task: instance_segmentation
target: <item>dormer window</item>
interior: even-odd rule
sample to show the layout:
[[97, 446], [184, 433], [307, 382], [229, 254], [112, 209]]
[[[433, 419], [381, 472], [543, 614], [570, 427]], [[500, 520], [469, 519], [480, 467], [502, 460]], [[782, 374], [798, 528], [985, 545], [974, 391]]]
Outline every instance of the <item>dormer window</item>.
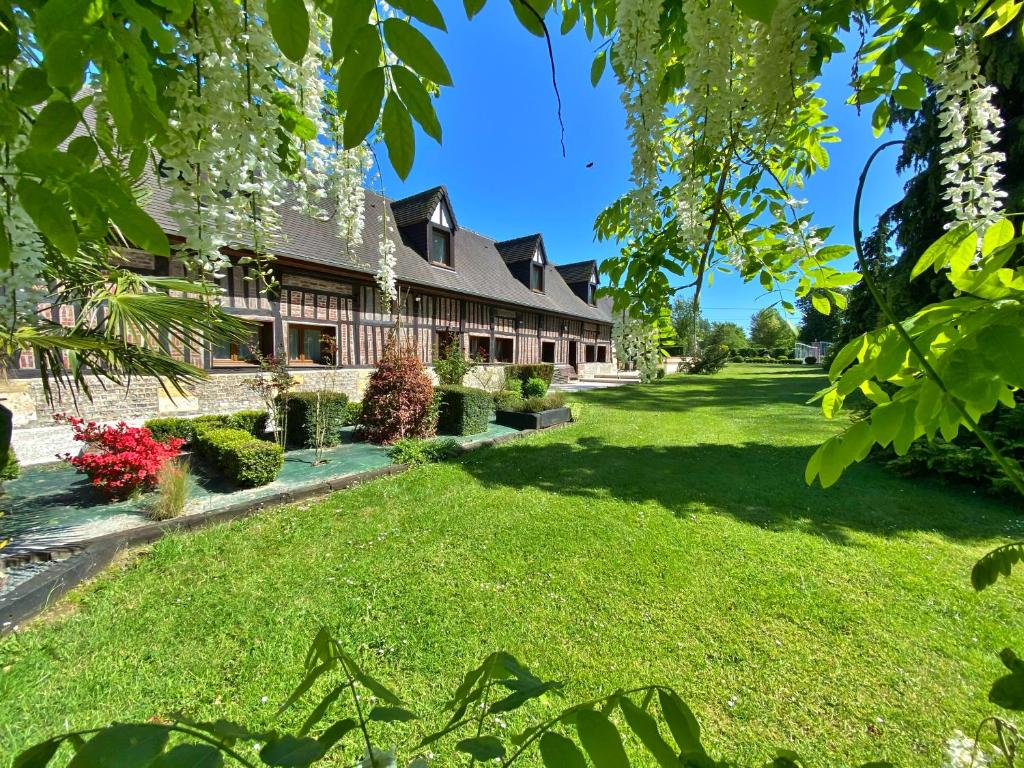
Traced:
[[449, 267], [452, 267], [451, 250], [451, 233], [448, 231], [435, 226], [431, 226], [431, 234], [429, 250], [429, 260], [433, 264]]
[[540, 292], [544, 292], [544, 265], [543, 256], [539, 248], [535, 253], [531, 262], [530, 275], [530, 287], [533, 291]]
[[595, 273], [591, 278], [587, 286], [587, 303], [592, 306], [596, 305], [595, 293], [598, 281]]

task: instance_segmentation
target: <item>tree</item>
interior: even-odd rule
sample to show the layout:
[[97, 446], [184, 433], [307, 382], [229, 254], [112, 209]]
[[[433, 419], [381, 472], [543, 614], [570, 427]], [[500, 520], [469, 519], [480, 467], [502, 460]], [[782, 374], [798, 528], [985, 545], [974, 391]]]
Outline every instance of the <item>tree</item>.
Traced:
[[676, 335], [676, 343], [681, 346], [684, 354], [692, 354], [702, 344], [705, 337], [711, 328], [711, 323], [701, 315], [698, 308], [692, 298], [677, 297], [673, 303], [671, 313], [671, 322]]
[[744, 330], [740, 325], [732, 322], [713, 322], [704, 340], [705, 345], [721, 345], [732, 351], [742, 348], [747, 347], [749, 343]]
[[788, 324], [774, 307], [767, 307], [753, 314], [751, 318], [749, 336], [751, 345], [758, 348], [772, 349], [783, 347], [792, 347], [795, 341], [795, 335]]
[[838, 340], [843, 320], [843, 310], [829, 301], [829, 314], [822, 314], [818, 308], [814, 307], [809, 297], [801, 297], [796, 300], [796, 306], [801, 315], [801, 320], [798, 330], [796, 340], [808, 344], [818, 341], [825, 341], [834, 342]]

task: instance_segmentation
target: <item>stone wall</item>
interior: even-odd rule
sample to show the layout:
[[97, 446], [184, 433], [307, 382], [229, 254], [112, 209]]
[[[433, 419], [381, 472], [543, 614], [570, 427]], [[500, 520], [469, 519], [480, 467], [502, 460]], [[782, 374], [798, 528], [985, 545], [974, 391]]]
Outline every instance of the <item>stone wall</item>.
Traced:
[[[40, 379], [14, 379], [0, 385], [0, 398], [13, 413], [14, 431], [12, 440], [16, 455], [24, 466], [55, 461], [58, 454], [79, 452], [82, 444], [73, 442], [67, 425], [54, 425], [53, 414], [65, 413], [101, 423], [125, 422], [132, 426], [138, 426], [148, 419], [164, 416], [190, 416], [225, 413], [265, 407], [260, 398], [244, 384], [255, 376], [254, 371], [212, 372], [209, 378], [190, 388], [167, 392], [154, 377], [134, 379], [128, 389], [89, 378], [91, 398], [78, 393], [74, 398], [67, 392], [55, 393], [53, 405], [47, 403]], [[360, 400], [373, 368], [344, 368], [329, 370], [295, 368], [290, 372], [298, 380], [297, 391], [314, 391], [322, 387], [343, 392], [352, 400]], [[477, 367], [467, 378], [466, 385], [494, 391], [501, 390], [504, 380], [504, 367], [499, 365]]]

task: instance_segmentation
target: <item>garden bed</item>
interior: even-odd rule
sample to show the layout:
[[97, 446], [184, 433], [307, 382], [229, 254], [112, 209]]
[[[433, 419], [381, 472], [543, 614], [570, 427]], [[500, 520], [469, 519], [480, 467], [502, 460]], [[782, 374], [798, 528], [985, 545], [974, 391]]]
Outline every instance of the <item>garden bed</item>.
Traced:
[[522, 430], [527, 429], [531, 430], [544, 429], [571, 421], [572, 417], [570, 407], [560, 407], [536, 412], [497, 410], [495, 418], [496, 423], [504, 426]]

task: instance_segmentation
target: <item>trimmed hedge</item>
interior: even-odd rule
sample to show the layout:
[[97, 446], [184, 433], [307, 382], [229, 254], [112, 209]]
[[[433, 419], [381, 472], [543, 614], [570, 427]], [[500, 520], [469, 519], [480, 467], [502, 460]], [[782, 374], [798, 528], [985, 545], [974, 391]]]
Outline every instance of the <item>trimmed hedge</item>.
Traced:
[[[506, 366], [505, 375], [507, 383], [513, 380], [517, 380], [525, 384], [529, 379], [534, 378], [542, 379], [546, 385], [550, 385], [554, 372], [554, 364], [517, 364]], [[507, 384], [506, 389], [511, 389]]]
[[195, 445], [197, 452], [223, 475], [240, 487], [255, 487], [268, 484], [275, 479], [283, 466], [284, 451], [278, 444], [258, 439], [242, 429], [204, 427], [200, 426], [195, 435]]
[[441, 386], [436, 391], [439, 397], [438, 431], [445, 434], [466, 435], [478, 434], [487, 430], [494, 406], [493, 396], [485, 390], [459, 386]]
[[332, 391], [306, 392], [291, 393], [286, 399], [287, 415], [287, 445], [309, 448], [316, 448], [316, 424], [315, 420], [318, 397], [326, 425], [322, 447], [334, 447], [341, 444], [341, 430], [349, 422], [348, 397], [344, 393]]
[[494, 394], [494, 404], [496, 410], [511, 411], [517, 411], [521, 410], [523, 400], [521, 392], [510, 390], [503, 390]]
[[261, 410], [244, 410], [229, 414], [212, 414], [193, 417], [166, 417], [147, 420], [143, 426], [149, 429], [154, 439], [163, 443], [169, 438], [179, 438], [188, 443], [194, 443], [198, 428], [229, 428], [242, 430], [256, 437], [264, 437], [267, 431], [268, 416], [266, 412]]

